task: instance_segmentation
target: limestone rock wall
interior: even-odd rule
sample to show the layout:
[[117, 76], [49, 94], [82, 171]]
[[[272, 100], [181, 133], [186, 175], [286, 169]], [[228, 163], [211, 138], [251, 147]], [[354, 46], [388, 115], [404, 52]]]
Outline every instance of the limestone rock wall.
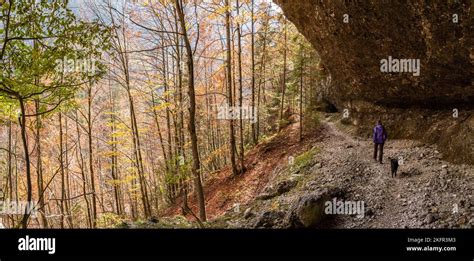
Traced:
[[[340, 107], [344, 107], [344, 103], [353, 100], [364, 100], [374, 103], [399, 107], [450, 107], [454, 104], [464, 104], [470, 107], [474, 104], [473, 67], [474, 60], [473, 33], [473, 0], [412, 0], [408, 1], [366, 0], [362, 1], [346, 0], [274, 0], [282, 9], [285, 15], [312, 44], [319, 53], [323, 63], [333, 77], [332, 86], [323, 94]], [[380, 69], [381, 60], [389, 57], [401, 59], [420, 59], [420, 76], [415, 76], [411, 73], [382, 73]], [[349, 22], [344, 24], [344, 14], [348, 14]], [[458, 15], [458, 23], [453, 22], [454, 14]]]

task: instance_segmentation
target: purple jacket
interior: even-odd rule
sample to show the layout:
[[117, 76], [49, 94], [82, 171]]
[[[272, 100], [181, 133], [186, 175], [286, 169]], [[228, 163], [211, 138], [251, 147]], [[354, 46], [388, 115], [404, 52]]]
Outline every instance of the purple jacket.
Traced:
[[387, 133], [383, 125], [376, 125], [373, 130], [373, 139], [374, 143], [379, 144], [380, 144], [384, 143], [387, 138]]

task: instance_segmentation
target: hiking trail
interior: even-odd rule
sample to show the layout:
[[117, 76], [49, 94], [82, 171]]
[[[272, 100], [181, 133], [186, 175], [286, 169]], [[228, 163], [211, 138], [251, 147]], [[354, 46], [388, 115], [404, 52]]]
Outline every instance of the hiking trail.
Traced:
[[[473, 209], [474, 205], [473, 190], [474, 174], [472, 165], [460, 164], [451, 164], [442, 160], [442, 156], [435, 146], [417, 141], [400, 139], [387, 141], [384, 148], [383, 165], [373, 159], [373, 143], [371, 138], [364, 138], [352, 135], [350, 127], [334, 120], [335, 115], [327, 114], [322, 120], [318, 128], [305, 136], [301, 143], [298, 139], [299, 123], [293, 123], [277, 134], [259, 144], [246, 154], [247, 171], [238, 177], [231, 177], [227, 167], [214, 175], [205, 185], [207, 210], [211, 220], [210, 225], [217, 227], [258, 227], [263, 223], [267, 227], [283, 227], [283, 219], [289, 208], [298, 198], [324, 186], [334, 186], [342, 189], [345, 193], [344, 200], [363, 201], [365, 205], [365, 214], [363, 218], [352, 215], [336, 215], [329, 226], [340, 228], [379, 228], [448, 227], [472, 227], [474, 222]], [[305, 168], [295, 173], [288, 165], [288, 156], [296, 157], [313, 148], [318, 150]], [[399, 166], [397, 177], [392, 178], [390, 172], [390, 162], [388, 157], [403, 157], [404, 164]], [[269, 197], [261, 195], [274, 189], [289, 180], [296, 180], [298, 184]], [[166, 215], [180, 214], [177, 206], [167, 209]], [[195, 209], [195, 198], [189, 195], [190, 205]]]

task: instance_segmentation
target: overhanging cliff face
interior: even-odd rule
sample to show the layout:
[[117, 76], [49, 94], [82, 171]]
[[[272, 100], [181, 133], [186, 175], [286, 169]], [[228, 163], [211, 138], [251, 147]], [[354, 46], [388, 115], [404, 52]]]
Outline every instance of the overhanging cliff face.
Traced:
[[[274, 0], [282, 9], [285, 15], [312, 44], [319, 53], [323, 63], [333, 77], [333, 85], [324, 95], [340, 107], [350, 100], [362, 101], [398, 107], [407, 107], [418, 106], [436, 108], [436, 107], [466, 104], [471, 108], [474, 103], [473, 69], [474, 57], [473, 37], [474, 27], [471, 0], [456, 1], [452, 0], [434, 1], [416, 0], [406, 1], [368, 0], [363, 1], [323, 0]], [[405, 70], [410, 69], [407, 65], [414, 65], [411, 72], [396, 72], [396, 68], [389, 68], [390, 72], [381, 72], [381, 60], [390, 58], [395, 59], [419, 59], [419, 76], [416, 76], [415, 64], [406, 64]], [[344, 23], [344, 14], [348, 15], [348, 23]], [[457, 14], [457, 23], [453, 22]], [[390, 62], [395, 65], [394, 60]]]

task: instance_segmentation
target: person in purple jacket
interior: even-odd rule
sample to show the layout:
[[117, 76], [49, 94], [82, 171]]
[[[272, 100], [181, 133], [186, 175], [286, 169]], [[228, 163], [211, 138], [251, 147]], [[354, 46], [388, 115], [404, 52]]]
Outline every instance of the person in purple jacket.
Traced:
[[380, 147], [379, 157], [379, 161], [382, 165], [383, 151], [384, 144], [387, 138], [387, 133], [384, 127], [381, 122], [381, 120], [378, 120], [376, 125], [373, 130], [374, 153], [374, 160], [377, 160], [377, 152]]

